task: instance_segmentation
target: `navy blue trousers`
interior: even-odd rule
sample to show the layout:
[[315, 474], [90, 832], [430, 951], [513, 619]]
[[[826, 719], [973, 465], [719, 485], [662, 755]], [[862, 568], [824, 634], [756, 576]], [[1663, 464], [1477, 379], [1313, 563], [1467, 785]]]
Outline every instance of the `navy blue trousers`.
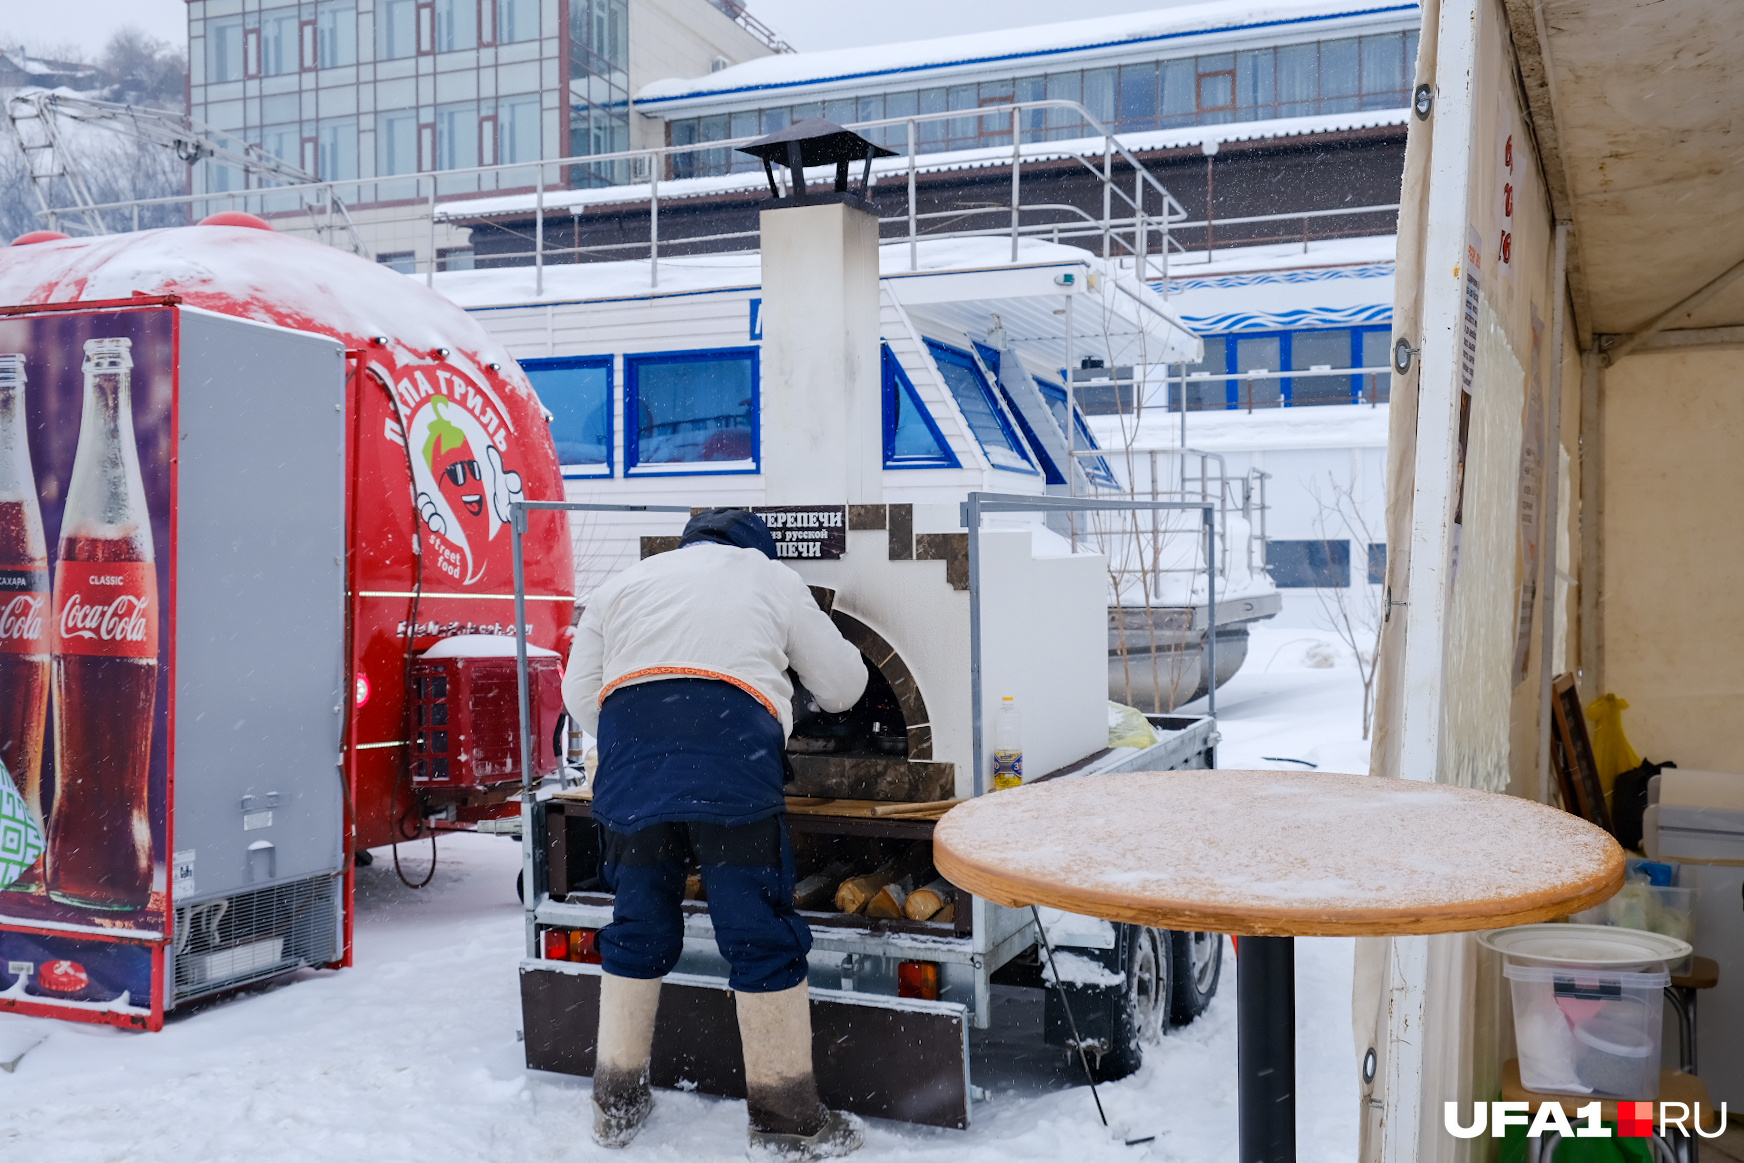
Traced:
[[682, 953], [682, 909], [686, 878], [693, 860], [698, 864], [719, 951], [732, 968], [728, 983], [733, 990], [754, 993], [784, 991], [805, 981], [811, 932], [792, 904], [795, 870], [784, 816], [778, 815], [739, 825], [681, 822], [654, 824], [626, 834], [602, 825], [602, 880], [615, 895], [613, 922], [600, 932], [598, 944], [604, 970], [616, 976], [646, 980], [663, 976], [673, 968]]

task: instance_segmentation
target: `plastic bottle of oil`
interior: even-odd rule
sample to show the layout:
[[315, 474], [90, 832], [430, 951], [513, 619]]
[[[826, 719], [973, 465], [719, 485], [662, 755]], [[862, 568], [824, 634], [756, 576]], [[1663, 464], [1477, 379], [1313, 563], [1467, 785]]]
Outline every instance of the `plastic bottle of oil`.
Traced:
[[1020, 786], [1023, 782], [1022, 717], [1013, 697], [1005, 695], [995, 716], [993, 760], [994, 764], [993, 789], [1000, 790]]

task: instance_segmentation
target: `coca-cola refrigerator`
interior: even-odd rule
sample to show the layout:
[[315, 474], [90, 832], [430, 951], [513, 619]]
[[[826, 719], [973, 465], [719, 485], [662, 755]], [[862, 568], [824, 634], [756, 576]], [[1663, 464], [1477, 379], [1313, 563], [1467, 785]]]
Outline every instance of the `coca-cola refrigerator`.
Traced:
[[0, 311], [0, 1010], [156, 1029], [174, 1005], [308, 965], [335, 964], [343, 958], [345, 801], [341, 755], [345, 661], [345, 347], [335, 339], [146, 298]]

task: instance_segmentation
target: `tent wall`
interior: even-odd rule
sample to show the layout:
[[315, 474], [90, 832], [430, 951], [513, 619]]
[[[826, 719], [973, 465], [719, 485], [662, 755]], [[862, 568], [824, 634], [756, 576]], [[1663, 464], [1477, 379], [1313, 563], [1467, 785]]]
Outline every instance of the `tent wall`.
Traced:
[[[1411, 121], [1400, 228], [1395, 332], [1418, 350], [1408, 374], [1395, 375], [1388, 489], [1390, 558], [1387, 581], [1392, 602], [1383, 637], [1373, 770], [1381, 774], [1543, 797], [1541, 699], [1544, 619], [1552, 618], [1553, 673], [1569, 669], [1569, 615], [1578, 600], [1565, 586], [1541, 584], [1549, 553], [1556, 568], [1573, 577], [1580, 490], [1580, 367], [1572, 324], [1559, 298], [1555, 224], [1525, 103], [1503, 0], [1443, 0], [1425, 5], [1418, 78], [1436, 87], [1431, 115]], [[1454, 1139], [1441, 1129], [1442, 1102], [1492, 1097], [1508, 1045], [1505, 998], [1469, 934], [1366, 942], [1359, 954], [1355, 1011], [1358, 1062], [1374, 1047], [1378, 1066], [1364, 1085], [1363, 1159], [1395, 1162], [1481, 1158], [1488, 1143]], [[1545, 502], [1558, 499], [1553, 527]]]
[[1602, 635], [1598, 681], [1583, 687], [1583, 696], [1612, 691], [1628, 699], [1627, 730], [1635, 749], [1656, 760], [1674, 759], [1680, 766], [1744, 772], [1744, 736], [1736, 727], [1744, 691], [1744, 609], [1737, 600], [1744, 571], [1744, 542], [1715, 515], [1729, 512], [1744, 488], [1744, 393], [1744, 350], [1632, 353], [1605, 370], [1601, 400], [1604, 470], [1600, 544], [1606, 548], [1601, 593]]

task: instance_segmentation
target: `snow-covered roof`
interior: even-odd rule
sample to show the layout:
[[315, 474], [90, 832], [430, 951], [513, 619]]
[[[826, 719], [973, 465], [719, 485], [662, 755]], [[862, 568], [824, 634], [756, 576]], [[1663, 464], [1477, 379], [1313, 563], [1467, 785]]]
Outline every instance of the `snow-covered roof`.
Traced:
[[138, 293], [179, 295], [186, 304], [257, 321], [334, 336], [354, 348], [370, 346], [369, 337], [384, 336], [386, 344], [371, 349], [400, 367], [426, 363], [433, 348], [448, 348], [448, 364], [482, 385], [504, 379], [504, 390], [530, 397], [533, 390], [510, 361], [507, 348], [452, 303], [413, 279], [335, 247], [273, 231], [221, 225], [201, 225], [50, 241], [0, 248], [0, 304], [35, 304], [126, 299]]
[[[535, 268], [524, 266], [436, 272], [433, 286], [445, 297], [466, 309], [536, 303], [560, 303], [692, 294], [761, 287], [760, 253], [754, 252], [661, 258], [658, 285], [654, 285], [647, 259], [545, 266], [542, 293], [535, 295]], [[923, 239], [916, 247], [916, 269], [925, 273], [1010, 267], [1010, 241], [1000, 238]], [[1114, 277], [1131, 278], [1084, 249], [1024, 238], [1019, 250], [1019, 265], [1079, 263]], [[909, 273], [910, 253], [905, 241], [880, 246], [880, 274], [889, 277]]]
[[0, 49], [0, 59], [25, 74], [37, 78], [82, 77], [93, 76], [97, 71], [94, 65], [32, 57], [27, 54], [23, 48]]
[[[1387, 446], [1390, 406], [1384, 403], [1260, 408], [1250, 413], [1244, 410], [1208, 410], [1187, 413], [1187, 448], [1209, 452], [1270, 451], [1337, 448], [1378, 448]], [[1181, 447], [1181, 413], [1151, 407], [1140, 416], [1101, 415], [1086, 418], [1098, 442], [1109, 449], [1129, 447], [1135, 450], [1177, 448]]]
[[1045, 66], [1049, 60], [1118, 57], [1180, 41], [1183, 54], [1202, 42], [1269, 41], [1319, 35], [1325, 28], [1396, 22], [1401, 28], [1417, 20], [1419, 5], [1382, 0], [1276, 0], [1248, 5], [1214, 2], [1100, 18], [866, 47], [764, 56], [694, 79], [667, 78], [644, 86], [634, 100], [639, 107], [657, 107], [669, 117], [684, 103], [847, 84], [864, 89], [868, 81], [899, 83], [918, 79], [917, 74], [998, 70], [1012, 72]]
[[[981, 334], [995, 312], [1029, 353], [1053, 367], [1062, 366], [1068, 350], [1129, 364], [1141, 350], [1160, 360], [1195, 361], [1203, 354], [1198, 340], [1167, 301], [1124, 269], [1078, 248], [1034, 239], [1021, 240], [1017, 262], [1011, 262], [1010, 240], [998, 238], [951, 238], [920, 241], [913, 270], [906, 241], [880, 246], [880, 269], [893, 297], [905, 306], [973, 334]], [[663, 258], [656, 287], [647, 260], [546, 266], [538, 294], [532, 266], [437, 272], [434, 285], [441, 294], [470, 311], [489, 311], [550, 304], [577, 304], [715, 293], [755, 294], [761, 283], [760, 255], [750, 253]], [[1079, 281], [1087, 306], [1075, 314], [1070, 341], [1064, 312], [1055, 313], [1063, 289], [1053, 278], [1065, 266], [1081, 268], [1100, 278]]]
[[[1406, 125], [1410, 111], [1403, 108], [1285, 118], [1119, 134], [1117, 138], [1130, 151], [1142, 152], [1201, 147], [1208, 143], [1233, 143]], [[541, 199], [532, 193], [485, 197], [439, 203], [438, 218], [450, 221], [534, 212], [541, 203], [547, 213], [565, 210], [579, 212], [590, 207], [649, 202], [653, 190], [646, 182], [588, 189], [546, 191]], [[760, 170], [730, 174], [661, 181], [658, 196], [663, 200], [709, 197], [767, 189], [767, 179]], [[1009, 166], [1012, 152], [1008, 146], [921, 154], [916, 171], [922, 174]], [[1024, 164], [1057, 160], [1090, 153], [1100, 156], [1104, 140], [1099, 137], [1024, 145]], [[907, 157], [876, 159], [872, 169], [873, 181], [907, 173]], [[730, 148], [726, 143], [710, 143], [710, 149]]]

